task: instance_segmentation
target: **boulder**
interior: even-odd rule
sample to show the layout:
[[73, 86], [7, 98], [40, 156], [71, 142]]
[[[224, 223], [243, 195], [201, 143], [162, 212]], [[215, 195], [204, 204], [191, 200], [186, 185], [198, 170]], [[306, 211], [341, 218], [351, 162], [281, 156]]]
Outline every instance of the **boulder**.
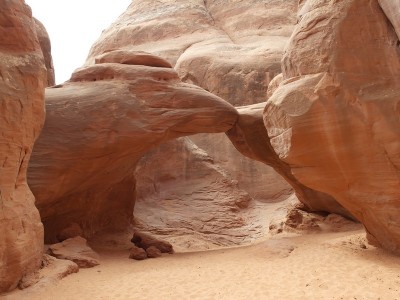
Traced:
[[147, 249], [150, 247], [154, 247], [159, 250], [163, 253], [173, 253], [173, 246], [168, 242], [158, 239], [155, 238], [148, 234], [135, 230], [132, 238], [131, 241], [136, 246], [140, 248]]
[[66, 277], [71, 274], [79, 272], [79, 266], [72, 261], [63, 259], [58, 259], [50, 255], [44, 254], [42, 259], [42, 263], [40, 269], [36, 272], [30, 275], [23, 278], [19, 283], [18, 287], [21, 289], [26, 289], [22, 295], [25, 295], [25, 292], [29, 297], [29, 293], [38, 289], [40, 289], [56, 284], [60, 280]]
[[157, 248], [155, 246], [151, 246], [146, 249], [147, 257], [150, 258], [157, 258], [162, 256], [162, 252]]
[[132, 259], [139, 260], [143, 260], [148, 258], [147, 255], [146, 250], [145, 250], [142, 248], [135, 246], [133, 246], [130, 251], [129, 258]]
[[49, 254], [59, 259], [63, 259], [72, 261], [77, 264], [81, 268], [90, 268], [96, 266], [100, 264], [99, 259], [99, 255], [90, 248], [87, 244], [86, 238], [78, 237], [74, 237], [66, 240], [60, 243], [50, 245], [48, 250]]
[[135, 205], [134, 224], [137, 229], [148, 232], [159, 238], [164, 238], [173, 243], [174, 247], [182, 251], [186, 250], [197, 251], [220, 247], [226, 247], [247, 244], [262, 236], [265, 232], [265, 222], [256, 201], [253, 200], [247, 192], [240, 188], [238, 182], [231, 177], [221, 165], [213, 160], [211, 156], [197, 146], [188, 138], [184, 137], [174, 141], [170, 141], [148, 152], [138, 163], [135, 172], [137, 186], [136, 191], [137, 199]]

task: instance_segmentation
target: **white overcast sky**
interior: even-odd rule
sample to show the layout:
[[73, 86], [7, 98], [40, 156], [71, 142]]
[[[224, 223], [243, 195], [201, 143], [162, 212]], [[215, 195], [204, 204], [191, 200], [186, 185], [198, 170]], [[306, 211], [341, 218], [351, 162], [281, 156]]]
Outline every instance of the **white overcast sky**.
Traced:
[[81, 66], [85, 61], [91, 46], [101, 34], [102, 30], [107, 28], [124, 12], [132, 0], [30, 0], [24, 0], [32, 9], [34, 16], [44, 24], [50, 36], [52, 47], [52, 53], [56, 76], [56, 84], [61, 83], [69, 79], [73, 70]]

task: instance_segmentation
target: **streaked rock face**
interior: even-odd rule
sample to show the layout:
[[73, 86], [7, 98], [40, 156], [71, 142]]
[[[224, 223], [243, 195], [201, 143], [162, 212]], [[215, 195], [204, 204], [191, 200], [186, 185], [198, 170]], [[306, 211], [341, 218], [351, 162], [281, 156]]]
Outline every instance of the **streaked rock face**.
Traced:
[[260, 207], [251, 198], [248, 193], [239, 188], [237, 180], [232, 180], [229, 174], [204, 151], [196, 146], [189, 138], [181, 138], [176, 141], [170, 141], [148, 152], [139, 162], [135, 174], [137, 181], [137, 198], [134, 215], [136, 227], [149, 231], [156, 235], [163, 236], [171, 242], [178, 251], [196, 251], [243, 244], [248, 244], [264, 235], [268, 229]]
[[268, 101], [264, 114], [264, 119], [273, 148], [282, 160], [290, 165], [293, 175], [304, 185], [331, 195], [363, 223], [367, 230], [370, 241], [392, 251], [400, 252], [400, 225], [398, 217], [400, 213], [400, 60], [399, 39], [395, 32], [397, 11], [395, 1], [380, 1], [383, 7], [391, 8], [387, 13], [394, 26], [388, 20], [376, 1], [349, 0], [339, 2], [307, 0], [299, 12], [299, 20], [283, 58], [283, 82]]
[[237, 112], [230, 104], [198, 87], [181, 82], [174, 69], [164, 67], [167, 63], [158, 57], [129, 51], [112, 53], [99, 57], [98, 63], [78, 70], [72, 75], [71, 80], [62, 85], [47, 89], [46, 94], [47, 117], [43, 131], [35, 146], [29, 169], [29, 183], [37, 199], [37, 204], [45, 227], [46, 239], [51, 241], [65, 227], [74, 222], [81, 225], [86, 236], [104, 228], [125, 228], [132, 218], [135, 199], [135, 181], [133, 173], [138, 159], [148, 150], [165, 141], [178, 137], [203, 132], [223, 132], [232, 127], [237, 118]]
[[93, 46], [89, 55], [88, 63], [92, 63], [95, 57], [111, 50], [120, 49], [140, 50], [159, 55], [167, 59], [174, 66], [183, 81], [190, 82], [202, 87], [235, 105], [245, 105], [264, 101], [269, 81], [280, 72], [280, 61], [285, 44], [290, 36], [296, 22], [297, 0], [284, 0], [264, 1], [254, 0], [246, 1], [214, 0], [181, 0], [173, 1], [165, 0], [159, 1], [145, 0], [143, 1], [133, 1], [124, 14], [120, 16], [116, 22], [107, 29]]
[[36, 270], [40, 266], [43, 249], [43, 229], [39, 214], [34, 204], [35, 200], [26, 182], [26, 172], [34, 141], [39, 134], [44, 120], [44, 89], [46, 85], [46, 71], [42, 54], [35, 30], [35, 24], [29, 7], [21, 0], [0, 1], [0, 168], [0, 292], [8, 291], [16, 287], [21, 278]]
[[379, 3], [385, 14], [391, 23], [395, 30], [399, 39], [400, 39], [400, 2], [395, 0], [378, 0]]
[[[293, 188], [296, 195], [299, 200], [306, 205], [307, 209], [311, 211], [325, 211], [335, 213], [353, 218], [351, 214], [331, 196], [308, 187], [301, 183], [292, 173], [291, 165], [281, 160], [274, 150], [263, 122], [263, 114], [265, 103], [260, 103], [238, 108], [239, 116], [238, 120], [233, 128], [228, 131], [227, 134], [235, 148], [245, 156], [273, 167]], [[272, 179], [270, 179], [269, 184], [278, 184]]]

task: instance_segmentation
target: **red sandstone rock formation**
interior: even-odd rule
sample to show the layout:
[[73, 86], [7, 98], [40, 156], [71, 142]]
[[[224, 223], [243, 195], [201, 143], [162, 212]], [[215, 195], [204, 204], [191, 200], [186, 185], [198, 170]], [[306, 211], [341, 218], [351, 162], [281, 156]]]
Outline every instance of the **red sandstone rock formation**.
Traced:
[[146, 249], [146, 253], [148, 258], [157, 258], [162, 256], [162, 252], [160, 250], [153, 246], [150, 246], [150, 247]]
[[390, 21], [396, 32], [399, 39], [400, 39], [400, 2], [396, 0], [378, 0], [378, 1], [380, 5], [387, 17]]
[[8, 291], [16, 287], [21, 278], [39, 268], [43, 252], [43, 229], [38, 212], [34, 204], [34, 198], [26, 182], [26, 172], [33, 144], [41, 129], [44, 118], [44, 89], [46, 85], [46, 71], [42, 54], [35, 30], [35, 24], [29, 7], [21, 0], [0, 1], [0, 147], [0, 292]]
[[331, 195], [365, 225], [370, 241], [392, 251], [400, 252], [400, 158], [400, 60], [399, 39], [394, 29], [397, 23], [395, 1], [380, 1], [392, 23], [386, 17], [379, 6], [378, 1], [350, 0], [336, 2], [308, 0], [299, 12], [299, 22], [291, 38], [282, 63], [284, 80], [267, 103], [264, 116], [272, 146], [281, 159], [288, 164], [297, 180], [307, 186]]
[[185, 250], [203, 250], [216, 247], [245, 244], [263, 236], [267, 230], [265, 220], [260, 212], [262, 208], [256, 206], [249, 194], [238, 187], [238, 182], [232, 179], [229, 174], [204, 151], [196, 146], [189, 138], [181, 138], [176, 141], [170, 141], [150, 151], [139, 161], [135, 174], [137, 181], [137, 200], [135, 204], [135, 226], [141, 229], [167, 238], [175, 247]]
[[51, 48], [51, 44], [50, 39], [45, 27], [43, 25], [40, 21], [34, 18], [35, 23], [35, 27], [40, 45], [44, 58], [47, 71], [47, 86], [51, 86], [55, 85], [55, 76], [53, 63], [52, 59]]
[[[89, 56], [88, 64], [93, 62], [95, 56], [116, 49], [129, 49], [146, 51], [164, 57], [174, 66], [182, 80], [202, 87], [236, 106], [266, 101], [266, 95], [269, 82], [276, 75], [280, 73], [280, 62], [284, 47], [294, 27], [296, 20], [297, 0], [259, 1], [198, 0], [158, 1], [146, 0], [144, 1], [133, 1], [129, 8], [109, 29], [105, 30], [93, 47]], [[254, 198], [265, 201], [276, 201], [279, 195], [290, 190], [290, 186], [269, 167], [258, 162], [242, 156], [231, 144], [224, 134], [195, 136], [191, 138], [198, 146], [206, 151], [211, 157], [231, 174], [232, 178], [238, 181], [239, 187], [249, 193]], [[178, 160], [181, 154], [176, 152], [174, 160]], [[183, 182], [176, 182], [177, 187]]]
[[250, 158], [264, 163], [274, 168], [293, 188], [298, 199], [305, 204], [307, 209], [311, 211], [325, 211], [340, 214], [352, 218], [351, 214], [331, 196], [322, 192], [310, 188], [298, 181], [292, 173], [291, 166], [280, 159], [272, 146], [266, 129], [263, 120], [263, 114], [265, 103], [251, 105], [238, 108], [239, 118], [234, 127], [227, 132], [227, 134], [233, 144], [242, 154]]
[[148, 257], [145, 249], [135, 246], [133, 246], [130, 251], [129, 257], [130, 259], [141, 260], [147, 259]]
[[56, 234], [73, 222], [79, 223], [87, 236], [103, 228], [125, 228], [133, 216], [133, 208], [135, 200], [135, 180], [133, 174], [137, 162], [142, 155], [151, 148], [167, 140], [200, 132], [223, 132], [231, 128], [237, 118], [237, 112], [232, 106], [219, 98], [193, 85], [182, 83], [174, 70], [165, 67], [167, 63], [158, 57], [127, 51], [123, 53], [118, 52], [99, 57], [97, 64], [78, 69], [72, 76], [71, 80], [62, 85], [47, 89], [46, 94], [47, 117], [43, 131], [35, 146], [29, 169], [29, 183], [37, 199], [37, 204], [45, 227], [46, 240], [55, 240]]
[[87, 245], [87, 240], [79, 236], [78, 237], [70, 238], [60, 243], [54, 244], [49, 246], [48, 253], [51, 255], [59, 259], [63, 259], [72, 261], [77, 264], [81, 268], [90, 268], [96, 266], [100, 264], [99, 260], [100, 256]]

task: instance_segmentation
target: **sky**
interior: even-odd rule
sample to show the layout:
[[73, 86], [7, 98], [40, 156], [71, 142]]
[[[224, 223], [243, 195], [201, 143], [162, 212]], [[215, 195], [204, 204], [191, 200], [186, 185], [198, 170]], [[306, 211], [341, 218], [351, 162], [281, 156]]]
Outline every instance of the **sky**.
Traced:
[[56, 83], [59, 84], [69, 79], [72, 72], [77, 68], [83, 65], [89, 52], [91, 46], [97, 39], [103, 30], [107, 28], [124, 12], [132, 0], [39, 0], [24, 0], [32, 8], [33, 16], [42, 22], [46, 28], [51, 40], [52, 48], [52, 54], [56, 77]]

